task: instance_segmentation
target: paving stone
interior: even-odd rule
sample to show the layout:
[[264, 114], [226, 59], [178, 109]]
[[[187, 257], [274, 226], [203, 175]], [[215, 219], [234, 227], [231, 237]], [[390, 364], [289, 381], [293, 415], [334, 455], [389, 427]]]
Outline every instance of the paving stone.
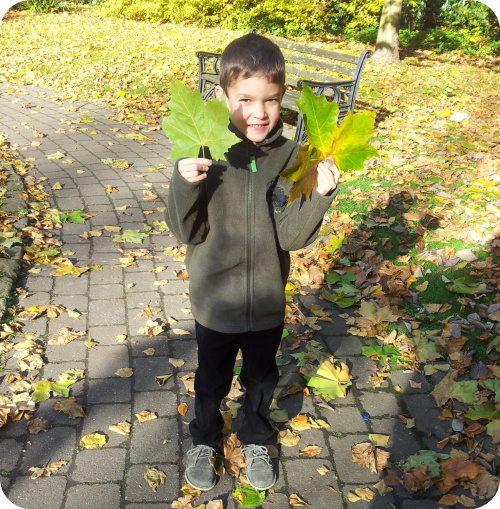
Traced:
[[370, 421], [372, 430], [375, 433], [388, 435], [390, 436], [388, 445], [383, 449], [390, 452], [390, 459], [392, 462], [404, 460], [409, 456], [413, 454], [417, 454], [420, 448], [419, 442], [414, 431], [406, 428], [399, 418], [389, 418], [387, 419], [373, 419]]
[[122, 284], [114, 283], [116, 284], [97, 285], [93, 285], [90, 289], [89, 297], [93, 300], [102, 300], [119, 299], [123, 298], [124, 294], [124, 289]]
[[144, 351], [152, 348], [156, 352], [153, 354], [157, 357], [162, 356], [167, 356], [175, 358], [182, 358], [185, 360], [182, 356], [172, 352], [172, 347], [175, 346], [174, 342], [168, 341], [165, 337], [151, 336], [146, 336], [131, 336], [130, 341], [133, 357], [150, 357]]
[[133, 313], [137, 313], [142, 310], [143, 307], [148, 305], [153, 309], [162, 309], [161, 294], [153, 289], [157, 287], [152, 286], [151, 291], [147, 292], [135, 292], [134, 289], [126, 293], [126, 298], [127, 306], [131, 311]]
[[361, 340], [355, 336], [349, 335], [340, 335], [338, 336], [328, 336], [324, 339], [327, 345], [330, 350], [335, 356], [340, 357], [352, 355], [359, 355], [363, 352], [361, 348], [363, 344]]
[[322, 450], [315, 458], [326, 458], [329, 454], [327, 446], [327, 442], [325, 442], [325, 433], [321, 430], [311, 429], [298, 432], [298, 433], [301, 438], [299, 443], [293, 447], [282, 447], [281, 453], [283, 457], [292, 458], [300, 457], [299, 456], [300, 451], [309, 446], [318, 446], [322, 448]]
[[[147, 410], [151, 412], [155, 412], [159, 417], [168, 416], [177, 416], [177, 395], [164, 387], [160, 391], [144, 392], [139, 392], [135, 394], [134, 401], [134, 408], [133, 406], [134, 413], [138, 413], [143, 410]], [[191, 399], [192, 403], [194, 407], [194, 399]]]
[[106, 299], [108, 300], [91, 301], [89, 307], [89, 326], [110, 325], [117, 325], [124, 324], [126, 320], [125, 305], [124, 299]]
[[82, 484], [69, 488], [65, 505], [65, 509], [117, 509], [120, 505], [121, 496], [119, 484], [94, 484], [88, 485]]
[[369, 441], [368, 435], [355, 434], [357, 435], [349, 435], [342, 437], [329, 436], [330, 447], [332, 448], [335, 460], [335, 466], [340, 480], [344, 483], [376, 483], [379, 479], [379, 474], [373, 473], [366, 467], [360, 464], [354, 463], [352, 459], [351, 447], [356, 444]]
[[179, 434], [177, 420], [176, 418], [159, 418], [139, 424], [135, 420], [131, 436], [130, 449], [130, 460], [132, 463], [163, 462], [173, 463], [178, 461], [179, 457]]
[[172, 364], [168, 361], [168, 357], [152, 356], [151, 357], [139, 358], [135, 358], [132, 365], [135, 373], [134, 380], [134, 391], [161, 391], [166, 389], [157, 385], [155, 378], [162, 375], [173, 374], [174, 370]]
[[72, 480], [81, 483], [91, 483], [115, 481], [120, 481], [124, 478], [127, 450], [122, 448], [107, 448], [99, 450], [86, 450], [82, 451], [77, 455], [74, 463], [75, 467], [71, 476]]
[[115, 378], [113, 379], [91, 379], [88, 384], [87, 401], [89, 404], [112, 403], [130, 403], [132, 400], [132, 383], [130, 379], [126, 378]]
[[87, 348], [84, 344], [88, 337], [84, 336], [80, 339], [76, 339], [65, 345], [54, 345], [52, 346], [48, 345], [45, 351], [45, 355], [48, 361], [51, 362], [77, 361], [85, 359]]
[[392, 393], [379, 390], [374, 391], [376, 392], [369, 392], [365, 391], [359, 396], [359, 401], [364, 410], [368, 412], [372, 416], [395, 415], [401, 412], [396, 396]]
[[20, 456], [22, 448], [22, 444], [16, 440], [12, 439], [2, 439], [0, 442], [0, 471], [9, 471], [13, 470], [16, 466]]
[[120, 343], [117, 341], [116, 336], [123, 335], [127, 336], [127, 327], [124, 325], [112, 325], [110, 326], [93, 326], [89, 327], [88, 332], [88, 337], [95, 341], [99, 343], [99, 346], [118, 346]]
[[107, 441], [104, 447], [106, 449], [117, 447], [124, 443], [128, 442], [128, 438], [122, 435], [109, 430], [109, 426], [124, 421], [131, 423], [133, 418], [130, 404], [95, 404], [86, 406], [86, 411], [88, 418], [84, 419], [82, 429], [82, 435], [94, 433], [101, 433], [107, 435]]
[[[391, 371], [389, 377], [391, 381], [394, 386], [398, 385], [403, 393], [408, 393], [412, 394], [417, 393], [429, 393], [431, 389], [424, 375], [421, 374], [415, 371], [408, 372], [402, 371]], [[422, 384], [420, 388], [411, 386], [410, 381], [418, 384]]]
[[123, 345], [116, 345], [112, 346], [99, 346], [99, 348], [89, 350], [88, 371], [88, 376], [91, 378], [110, 378], [116, 376], [114, 375], [120, 368], [131, 367], [130, 365], [127, 346]]
[[[369, 380], [369, 378], [377, 371], [375, 362], [369, 358], [365, 357], [349, 357], [345, 362], [350, 369], [350, 372], [353, 377], [352, 382], [357, 389], [371, 389], [373, 386]], [[388, 387], [387, 381], [384, 381], [380, 387], [384, 388]]]
[[[76, 445], [76, 430], [69, 427], [52, 427], [46, 432], [35, 435], [31, 435], [29, 439], [30, 444], [26, 445], [20, 469], [23, 475], [30, 475], [29, 469], [32, 467], [45, 467], [49, 461], [65, 461], [70, 462], [73, 456]], [[59, 469], [58, 473], [64, 473], [68, 471], [69, 464]]]
[[8, 499], [19, 508], [28, 509], [61, 509], [67, 482], [64, 476], [58, 475], [53, 475], [50, 477], [41, 477], [35, 482], [28, 477], [19, 477], [14, 480], [8, 494]]
[[320, 409], [322, 418], [326, 420], [330, 424], [330, 428], [326, 430], [329, 433], [346, 433], [367, 432], [368, 428], [367, 423], [362, 419], [360, 410], [354, 406], [337, 406], [334, 414], [327, 410]]
[[[325, 508], [342, 507], [342, 500], [332, 463], [323, 459], [310, 458], [306, 459], [299, 459], [287, 460], [283, 466], [287, 478], [294, 481], [290, 482], [290, 493], [295, 493], [312, 507], [317, 508]], [[318, 473], [317, 469], [324, 466], [330, 471], [324, 477]], [[325, 486], [329, 486], [338, 491], [336, 493], [329, 490]]]
[[437, 408], [433, 397], [427, 394], [419, 394], [417, 395], [407, 395], [403, 396], [403, 399], [411, 416], [415, 419], [416, 428], [425, 433], [430, 433], [434, 432], [436, 427], [441, 428], [450, 426], [450, 424], [445, 422], [441, 424], [437, 417], [441, 414], [441, 410]]
[[166, 476], [165, 484], [160, 484], [155, 493], [147, 484], [144, 477], [148, 464], [141, 465], [135, 465], [130, 468], [127, 478], [127, 484], [125, 492], [125, 498], [127, 501], [140, 502], [163, 502], [164, 506], [168, 505], [179, 496], [179, 473], [177, 465], [160, 463], [152, 465], [150, 462], [149, 465], [153, 466], [164, 472]]

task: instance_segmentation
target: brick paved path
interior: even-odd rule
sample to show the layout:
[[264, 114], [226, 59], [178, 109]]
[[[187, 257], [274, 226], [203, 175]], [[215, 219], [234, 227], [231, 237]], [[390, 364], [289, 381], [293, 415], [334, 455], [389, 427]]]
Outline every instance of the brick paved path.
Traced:
[[[46, 178], [45, 190], [59, 183], [63, 189], [51, 191], [52, 206], [64, 212], [83, 209], [92, 215], [84, 224], [65, 223], [53, 232], [75, 265], [99, 264], [104, 270], [87, 272], [78, 277], [52, 277], [52, 267], [41, 266], [39, 271], [25, 270], [18, 284], [30, 292], [19, 304], [24, 307], [57, 303], [82, 314], [77, 320], [64, 313], [54, 320], [41, 317], [25, 324], [24, 330], [50, 339], [62, 326], [89, 333], [65, 346], [46, 346], [45, 355], [46, 364], [39, 376], [53, 381], [68, 368], [84, 368], [86, 377], [71, 387], [71, 393], [85, 408], [88, 418], [72, 420], [52, 408], [54, 397], [38, 405], [36, 416], [48, 419], [53, 427], [47, 432], [29, 436], [25, 421], [11, 423], [0, 429], [0, 467], [2, 488], [11, 502], [25, 509], [137, 509], [170, 508], [172, 501], [182, 496], [184, 457], [190, 443], [187, 424], [192, 416], [193, 400], [187, 396], [181, 377], [195, 370], [197, 359], [194, 335], [176, 335], [172, 330], [154, 337], [139, 335], [137, 331], [146, 324], [146, 316], [138, 316], [146, 304], [156, 311], [155, 318], [173, 317], [178, 322], [171, 327], [193, 333], [194, 325], [185, 294], [188, 284], [173, 272], [182, 268], [182, 262], [164, 253], [166, 247], [177, 246], [177, 241], [167, 233], [151, 235], [141, 244], [123, 244], [126, 249], [146, 248], [153, 258], [137, 257], [135, 266], [121, 267], [120, 253], [109, 232], [84, 240], [80, 234], [110, 226], [141, 230], [164, 216], [156, 208], [163, 206], [172, 163], [167, 159], [171, 145], [161, 130], [151, 131], [146, 126], [138, 131], [153, 140], [143, 142], [119, 136], [132, 133], [128, 126], [108, 118], [113, 113], [94, 103], [70, 103], [49, 90], [3, 84], [0, 88], [0, 128], [19, 155], [37, 165], [30, 175]], [[437, 507], [438, 491], [433, 488], [422, 497], [411, 497], [401, 488], [370, 503], [346, 501], [348, 492], [360, 486], [372, 486], [379, 477], [351, 460], [351, 445], [368, 440], [368, 433], [383, 433], [391, 436], [387, 449], [395, 462], [423, 448], [434, 448], [437, 441], [445, 436], [449, 423], [439, 424], [426, 381], [414, 373], [393, 373], [381, 390], [373, 391], [368, 381], [375, 364], [361, 354], [361, 340], [348, 334], [344, 320], [323, 300], [320, 304], [333, 312], [334, 324], [325, 323], [314, 338], [349, 365], [355, 381], [347, 398], [335, 401], [337, 413], [313, 407], [311, 399], [296, 395], [279, 402], [292, 416], [303, 412], [328, 421], [330, 429], [302, 431], [299, 446], [281, 448], [279, 481], [263, 507], [289, 508], [288, 496], [295, 492], [314, 509], [381, 508], [424, 509]], [[226, 474], [214, 489], [197, 499], [197, 505], [215, 498], [222, 498], [225, 509], [240, 507], [232, 497], [233, 479]], [[28, 468], [59, 460], [69, 463], [52, 476], [30, 481]], [[81, 436], [95, 432], [105, 433], [109, 439], [102, 450], [80, 450]], [[142, 478], [148, 465], [156, 466], [167, 474], [166, 481], [155, 493]], [[132, 422], [132, 431], [128, 438], [108, 430], [108, 426], [121, 421]], [[282, 368], [281, 388], [296, 379], [294, 362]], [[320, 445], [323, 451], [314, 458], [299, 456], [299, 450], [308, 445]], [[158, 418], [140, 425], [133, 415], [144, 410], [157, 413]], [[416, 429], [407, 429], [396, 415], [406, 411], [416, 419]], [[103, 163], [102, 159], [126, 159], [131, 166], [123, 171]], [[134, 368], [132, 378], [120, 378], [113, 373], [124, 367]], [[306, 310], [318, 299], [313, 294], [301, 297]], [[163, 387], [154, 382], [157, 375], [173, 374]], [[181, 402], [188, 403], [189, 411], [183, 418], [176, 409]], [[89, 351], [83, 343], [88, 336], [99, 344]], [[161, 197], [152, 202], [144, 199], [144, 189]], [[186, 360], [184, 365], [174, 369], [168, 358]], [[410, 389], [409, 379], [422, 382], [422, 389]], [[46, 157], [59, 151], [66, 156], [60, 160]], [[322, 477], [316, 470], [323, 465], [330, 471]], [[372, 418], [365, 422], [360, 416], [365, 410]], [[116, 335], [126, 335], [126, 342], [118, 343]], [[155, 350], [153, 357], [143, 353], [148, 347]], [[105, 186], [111, 186], [119, 192], [106, 193]], [[283, 358], [292, 359], [284, 344]], [[33, 130], [43, 133], [44, 138], [35, 138]], [[12, 358], [7, 368], [18, 369]], [[167, 265], [162, 273], [153, 270]], [[0, 392], [7, 390], [3, 381]]]

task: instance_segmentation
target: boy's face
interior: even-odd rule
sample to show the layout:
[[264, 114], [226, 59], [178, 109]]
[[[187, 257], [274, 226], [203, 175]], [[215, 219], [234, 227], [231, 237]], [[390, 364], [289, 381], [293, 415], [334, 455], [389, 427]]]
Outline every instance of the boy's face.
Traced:
[[[255, 75], [246, 79], [240, 77], [229, 86], [226, 95], [226, 100], [232, 121], [240, 132], [246, 136], [249, 140], [255, 143], [262, 141], [269, 135], [276, 125], [280, 117], [280, 106], [284, 91], [282, 86], [272, 82], [262, 75]], [[223, 91], [219, 88], [218, 95]]]

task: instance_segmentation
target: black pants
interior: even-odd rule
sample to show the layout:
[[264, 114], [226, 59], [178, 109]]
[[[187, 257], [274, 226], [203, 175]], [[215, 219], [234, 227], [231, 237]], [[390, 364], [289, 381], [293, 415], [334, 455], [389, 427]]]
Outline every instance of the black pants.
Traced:
[[196, 322], [196, 331], [198, 346], [198, 367], [195, 377], [195, 419], [189, 424], [194, 445], [206, 445], [216, 448], [220, 445], [222, 438], [223, 420], [220, 410], [222, 399], [230, 392], [233, 375], [233, 370], [239, 349], [242, 349], [243, 359], [240, 380], [246, 390], [244, 403], [240, 411], [244, 415], [238, 434], [239, 440], [244, 444], [263, 444], [274, 432], [268, 419], [269, 409], [279, 376], [275, 358], [282, 336], [283, 324], [272, 329], [231, 334], [217, 332], [203, 326]]

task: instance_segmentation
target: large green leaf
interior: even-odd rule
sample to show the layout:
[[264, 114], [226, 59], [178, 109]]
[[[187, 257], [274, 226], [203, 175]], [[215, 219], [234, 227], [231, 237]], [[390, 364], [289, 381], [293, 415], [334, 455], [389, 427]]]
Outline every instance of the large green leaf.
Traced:
[[233, 492], [233, 497], [237, 500], [240, 505], [241, 509], [254, 508], [261, 506], [265, 499], [266, 495], [266, 491], [259, 491], [249, 485], [244, 486], [236, 488]]
[[345, 397], [347, 389], [352, 384], [351, 380], [352, 376], [350, 375], [348, 366], [340, 361], [336, 361], [324, 360], [317, 369], [315, 373], [308, 375], [304, 375], [307, 381], [307, 385], [313, 389], [313, 393], [322, 397], [327, 401], [341, 397]]
[[216, 159], [224, 159], [224, 155], [230, 147], [239, 141], [235, 134], [228, 130], [229, 118], [229, 112], [224, 99], [216, 99], [205, 103], [199, 91], [194, 91], [187, 88], [179, 80], [171, 79], [171, 99], [168, 105], [171, 113], [162, 121], [162, 129], [174, 144], [170, 157], [176, 159], [183, 157], [198, 157], [204, 147], [209, 147], [211, 158]]
[[449, 455], [444, 453], [438, 453], [431, 450], [420, 450], [417, 454], [409, 456], [407, 459], [407, 461], [400, 465], [401, 469], [406, 470], [412, 468], [416, 468], [424, 466], [429, 466], [429, 477], [432, 478], [438, 477], [440, 473], [440, 466], [438, 460], [443, 459], [449, 458]]
[[344, 172], [351, 169], [356, 170], [362, 169], [365, 160], [378, 155], [378, 151], [367, 142], [374, 132], [374, 117], [372, 113], [367, 111], [353, 114], [350, 111], [337, 128], [338, 106], [336, 102], [329, 103], [324, 95], [316, 96], [308, 85], [304, 84], [300, 98], [296, 102], [302, 114], [308, 141], [298, 152], [296, 159], [292, 165], [280, 174], [285, 180], [294, 182], [289, 194], [289, 204], [302, 195], [309, 198], [312, 191], [317, 185], [317, 167], [320, 161], [327, 159], [333, 160], [339, 169]]
[[296, 103], [300, 110], [304, 121], [306, 133], [310, 144], [321, 152], [325, 153], [329, 152], [332, 140], [331, 134], [337, 129], [338, 113], [338, 104], [335, 102], [328, 102], [324, 95], [317, 97], [309, 86], [304, 85], [299, 99]]

